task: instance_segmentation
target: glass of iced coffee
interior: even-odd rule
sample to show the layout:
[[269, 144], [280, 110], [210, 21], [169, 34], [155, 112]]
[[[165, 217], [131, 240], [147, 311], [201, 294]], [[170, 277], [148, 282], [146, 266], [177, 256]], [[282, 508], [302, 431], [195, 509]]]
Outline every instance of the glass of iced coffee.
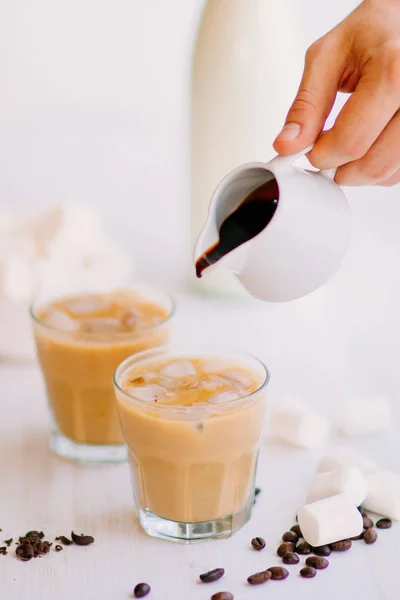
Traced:
[[254, 498], [254, 485], [259, 447], [264, 418], [266, 389], [269, 377], [266, 367], [257, 359], [243, 353], [231, 351], [161, 348], [127, 358], [118, 368], [114, 377], [114, 383], [123, 437], [128, 447], [128, 458], [131, 468], [135, 503], [141, 524], [149, 535], [185, 542], [229, 536], [250, 519]]
[[173, 303], [172, 299], [149, 288], [140, 287], [133, 289], [123, 289], [107, 293], [88, 293], [58, 298], [43, 298], [32, 304], [31, 315], [38, 356], [43, 374], [51, 413], [51, 449], [61, 456], [84, 462], [117, 462], [126, 459], [126, 450], [121, 434], [112, 381], [114, 370], [127, 356], [168, 343], [170, 319], [173, 312]]

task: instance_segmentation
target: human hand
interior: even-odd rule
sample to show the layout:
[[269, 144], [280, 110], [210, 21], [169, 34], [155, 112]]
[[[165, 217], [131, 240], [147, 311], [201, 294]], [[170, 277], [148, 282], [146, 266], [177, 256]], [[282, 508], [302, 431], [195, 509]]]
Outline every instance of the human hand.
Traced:
[[[299, 152], [317, 140], [311, 152], [307, 155], [311, 163], [319, 169], [337, 168], [335, 182], [345, 185], [369, 185], [376, 184], [390, 186], [400, 181], [400, 0], [366, 0], [342, 22], [312, 45], [307, 51], [303, 75], [297, 95], [288, 113], [285, 126], [274, 142], [274, 148], [279, 154], [287, 155]], [[338, 91], [352, 94], [340, 112], [333, 127], [320, 135], [326, 120], [332, 108]]]

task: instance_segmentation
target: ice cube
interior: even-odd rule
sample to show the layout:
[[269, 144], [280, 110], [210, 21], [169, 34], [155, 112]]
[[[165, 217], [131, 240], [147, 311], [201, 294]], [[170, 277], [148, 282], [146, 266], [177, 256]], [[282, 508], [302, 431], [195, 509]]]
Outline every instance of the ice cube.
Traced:
[[232, 368], [232, 364], [228, 361], [224, 359], [218, 358], [209, 358], [202, 361], [201, 366], [203, 373], [221, 373]]
[[199, 385], [200, 389], [211, 390], [209, 391], [214, 390], [220, 388], [224, 386], [229, 386], [231, 382], [228, 381], [224, 378], [217, 375], [214, 375], [212, 378], [202, 379]]
[[184, 359], [172, 361], [160, 370], [160, 373], [168, 377], [177, 378], [187, 377], [196, 375], [196, 370], [193, 364], [190, 360]]
[[104, 319], [98, 318], [96, 319], [84, 319], [79, 320], [79, 330], [81, 333], [92, 334], [107, 335], [119, 333], [122, 331], [121, 327], [121, 323], [119, 319], [115, 318], [110, 318]]
[[167, 397], [168, 393], [166, 389], [159, 385], [155, 384], [150, 384], [146, 386], [133, 386], [128, 388], [129, 393], [136, 398], [145, 401], [154, 401], [163, 400]]
[[82, 317], [83, 316], [96, 316], [94, 315], [102, 314], [110, 308], [110, 304], [107, 298], [101, 295], [95, 294], [86, 294], [80, 297], [68, 298], [58, 303], [59, 307], [72, 316]]
[[224, 372], [224, 377], [232, 381], [238, 385], [242, 388], [246, 388], [251, 387], [254, 383], [254, 379], [251, 374], [243, 370], [238, 369], [236, 370], [232, 369]]
[[217, 394], [214, 395], [209, 398], [209, 402], [213, 404], [220, 404], [228, 402], [239, 399], [244, 396], [244, 394], [240, 392], [231, 390], [233, 391], [227, 391]]
[[62, 311], [54, 310], [45, 315], [44, 322], [51, 327], [57, 329], [70, 332], [78, 331], [78, 326], [76, 322], [72, 318]]

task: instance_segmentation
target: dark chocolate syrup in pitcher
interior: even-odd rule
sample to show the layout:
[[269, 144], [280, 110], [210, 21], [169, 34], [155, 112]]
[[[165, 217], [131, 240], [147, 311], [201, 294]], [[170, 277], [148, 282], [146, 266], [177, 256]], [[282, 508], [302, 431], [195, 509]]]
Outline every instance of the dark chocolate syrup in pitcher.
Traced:
[[197, 277], [201, 277], [204, 270], [219, 260], [234, 249], [258, 235], [269, 223], [273, 217], [278, 205], [279, 195], [279, 189], [275, 177], [255, 189], [250, 193], [234, 212], [227, 217], [220, 226], [218, 242], [208, 249], [196, 262], [196, 273]]

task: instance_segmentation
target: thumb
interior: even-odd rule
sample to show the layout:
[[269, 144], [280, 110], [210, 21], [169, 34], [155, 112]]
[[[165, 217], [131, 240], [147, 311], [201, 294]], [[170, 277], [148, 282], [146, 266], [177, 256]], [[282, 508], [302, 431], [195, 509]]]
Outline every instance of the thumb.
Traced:
[[314, 43], [308, 50], [306, 54], [304, 71], [297, 95], [289, 111], [283, 128], [275, 140], [273, 146], [279, 154], [287, 155], [299, 152], [314, 142], [321, 132], [334, 103], [339, 86], [343, 70], [344, 52], [332, 47], [332, 43], [324, 37]]

